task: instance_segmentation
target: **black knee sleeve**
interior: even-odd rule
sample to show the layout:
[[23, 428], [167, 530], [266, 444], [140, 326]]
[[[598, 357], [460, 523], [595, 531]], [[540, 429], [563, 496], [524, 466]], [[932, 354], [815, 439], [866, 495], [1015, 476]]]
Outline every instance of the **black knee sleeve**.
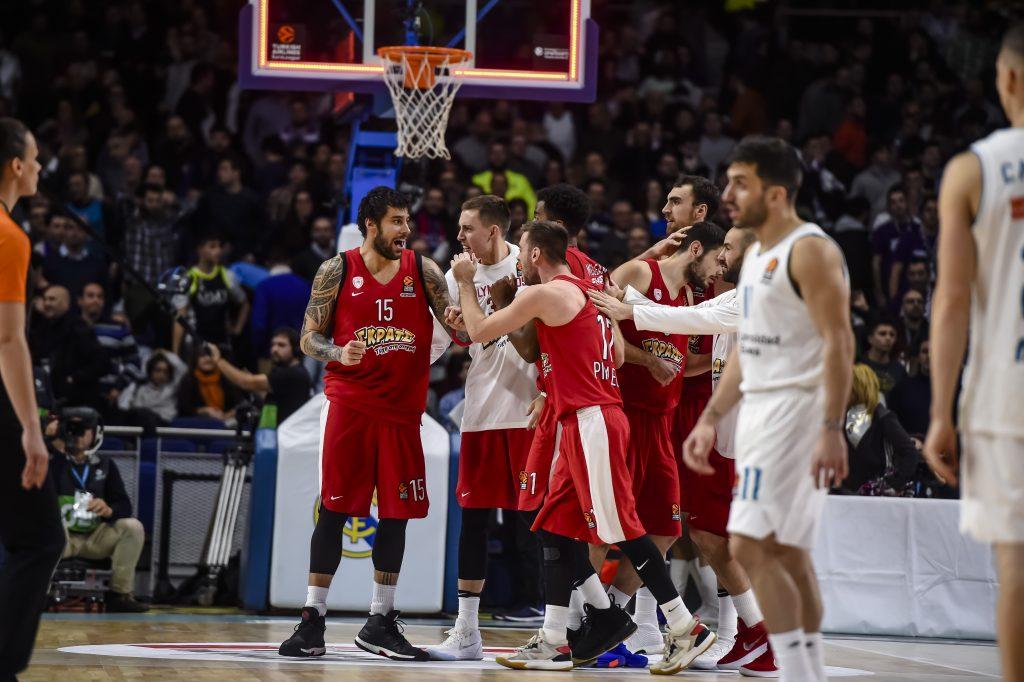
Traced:
[[482, 580], [486, 579], [488, 542], [488, 527], [491, 511], [487, 509], [462, 509], [462, 521], [459, 540], [458, 577], [463, 580]]
[[671, 578], [665, 564], [664, 557], [650, 538], [645, 535], [634, 539], [616, 543], [619, 548], [630, 560], [637, 572], [659, 604], [664, 604], [675, 599], [679, 595], [672, 583]]
[[579, 541], [574, 541], [571, 549], [573, 561], [573, 588], [577, 587], [583, 584], [590, 576], [596, 573], [591, 563], [589, 553], [589, 547], [587, 543]]
[[372, 559], [375, 570], [386, 573], [400, 573], [404, 554], [406, 534], [408, 519], [379, 519], [372, 552]]
[[349, 515], [328, 510], [321, 504], [318, 519], [312, 535], [310, 546], [310, 573], [334, 575], [340, 562], [342, 551], [342, 531]]
[[568, 607], [573, 586], [573, 578], [577, 571], [576, 565], [581, 545], [585, 557], [587, 544], [545, 531], [539, 532], [543, 550], [545, 585], [545, 602], [551, 605]]

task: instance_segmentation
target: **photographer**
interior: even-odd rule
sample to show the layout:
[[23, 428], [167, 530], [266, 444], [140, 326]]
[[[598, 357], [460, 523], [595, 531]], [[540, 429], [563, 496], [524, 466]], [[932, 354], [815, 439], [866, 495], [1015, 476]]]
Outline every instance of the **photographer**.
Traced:
[[149, 607], [135, 600], [132, 594], [136, 567], [144, 545], [144, 530], [142, 524], [132, 516], [132, 505], [117, 466], [111, 459], [95, 455], [103, 441], [103, 429], [97, 412], [89, 407], [64, 408], [58, 418], [47, 424], [45, 432], [54, 455], [51, 460], [50, 475], [56, 488], [68, 539], [62, 559], [77, 557], [93, 560], [112, 559], [112, 575], [109, 592], [105, 602], [107, 612], [145, 613]]

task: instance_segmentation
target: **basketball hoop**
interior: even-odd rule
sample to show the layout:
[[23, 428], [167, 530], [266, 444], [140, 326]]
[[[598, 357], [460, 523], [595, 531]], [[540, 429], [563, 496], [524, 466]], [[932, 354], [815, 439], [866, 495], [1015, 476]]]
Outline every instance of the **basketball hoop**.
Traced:
[[444, 137], [451, 107], [462, 80], [454, 71], [471, 60], [473, 53], [458, 49], [417, 46], [380, 47], [377, 52], [384, 62], [384, 80], [392, 99], [398, 126], [398, 144], [395, 151], [396, 155], [412, 159], [425, 157], [451, 159], [450, 154], [445, 144]]

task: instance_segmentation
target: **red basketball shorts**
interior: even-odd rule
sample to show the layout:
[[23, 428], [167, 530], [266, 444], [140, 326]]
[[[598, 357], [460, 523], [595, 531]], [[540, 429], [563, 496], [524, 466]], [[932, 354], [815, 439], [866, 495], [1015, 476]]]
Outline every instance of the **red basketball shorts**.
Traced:
[[540, 507], [547, 494], [559, 446], [561, 429], [550, 403], [546, 403], [533, 433], [533, 437], [524, 469], [518, 475], [518, 510], [523, 511], [534, 511]]
[[320, 417], [321, 438], [320, 443], [321, 499], [324, 507], [331, 511], [361, 517], [369, 516], [375, 489], [377, 493], [378, 517], [399, 519], [422, 518], [427, 515], [429, 504], [427, 496], [424, 459], [419, 424], [403, 424], [380, 419], [344, 405], [325, 400]]
[[680, 486], [680, 503], [684, 512], [688, 513], [692, 504], [689, 497], [694, 483], [689, 477], [693, 474], [683, 462], [682, 455], [682, 445], [703, 412], [710, 398], [701, 394], [687, 396], [684, 384], [683, 395], [675, 413], [674, 431], [672, 439], [673, 443], [673, 449], [678, 467], [678, 478]]
[[630, 436], [628, 450], [628, 459], [633, 478], [633, 491], [638, 517], [647, 533], [661, 536], [678, 537], [681, 533], [681, 517], [679, 497], [679, 470], [672, 441], [673, 412], [659, 414], [627, 407], [625, 412], [629, 425]]
[[559, 450], [547, 497], [532, 528], [595, 544], [602, 543], [612, 544], [645, 535], [645, 531], [637, 516], [628, 456], [629, 424], [620, 406], [614, 405], [585, 407], [561, 420], [562, 431]]
[[456, 495], [459, 505], [464, 508], [505, 509], [517, 509], [520, 490], [520, 475], [525, 469], [533, 438], [533, 431], [524, 428], [466, 432], [462, 432]]
[[689, 526], [723, 537], [728, 537], [727, 528], [736, 477], [734, 460], [722, 456], [713, 448], [708, 461], [716, 473], [709, 475], [701, 475], [691, 470], [683, 463], [681, 471], [685, 470], [686, 481], [684, 485], [689, 492], [685, 509]]

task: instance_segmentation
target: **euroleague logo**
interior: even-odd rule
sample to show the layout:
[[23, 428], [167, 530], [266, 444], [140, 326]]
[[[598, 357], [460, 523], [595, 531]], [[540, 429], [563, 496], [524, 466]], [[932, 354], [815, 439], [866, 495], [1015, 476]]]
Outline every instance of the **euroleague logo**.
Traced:
[[355, 331], [355, 337], [366, 344], [368, 350], [372, 350], [376, 355], [380, 356], [392, 351], [403, 351], [412, 353], [416, 352], [415, 339], [415, 334], [406, 329], [389, 326], [366, 326]]
[[[370, 516], [364, 517], [350, 517], [341, 531], [342, 537], [342, 556], [346, 558], [359, 559], [371, 557], [378, 525], [378, 520], [374, 514], [377, 510], [377, 496], [375, 491], [372, 499]], [[318, 521], [321, 504], [321, 496], [316, 497], [313, 513], [314, 527]]]
[[296, 37], [296, 32], [293, 26], [289, 25], [281, 25], [277, 31], [276, 35], [277, 39], [280, 43], [287, 44], [293, 43]]
[[403, 290], [400, 296], [404, 298], [410, 298], [415, 297], [414, 280], [412, 276], [406, 275], [403, 280]]
[[519, 484], [520, 490], [526, 490], [528, 482], [529, 477], [527, 471], [519, 471]]
[[681, 521], [681, 513], [680, 506], [674, 502], [671, 506], [671, 521]]
[[762, 283], [766, 284], [770, 283], [779, 264], [778, 258], [772, 258], [767, 264], [761, 279]]

